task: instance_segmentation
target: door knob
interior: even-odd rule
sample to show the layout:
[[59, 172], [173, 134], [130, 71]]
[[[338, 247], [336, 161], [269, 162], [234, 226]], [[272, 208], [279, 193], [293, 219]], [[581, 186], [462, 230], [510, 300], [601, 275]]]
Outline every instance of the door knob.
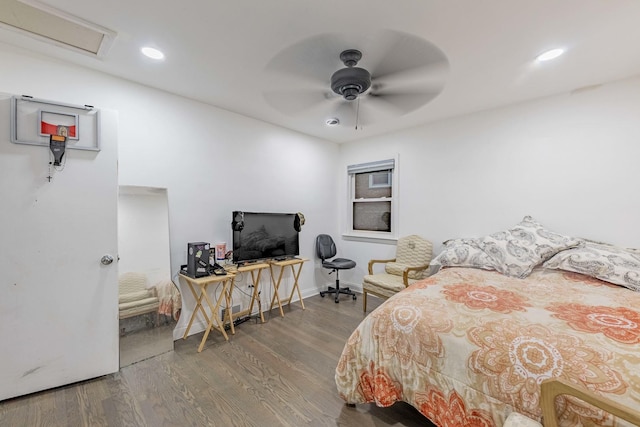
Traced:
[[114, 260], [114, 258], [110, 255], [107, 254], [102, 257], [101, 260], [100, 260], [103, 265], [107, 265], [111, 264]]

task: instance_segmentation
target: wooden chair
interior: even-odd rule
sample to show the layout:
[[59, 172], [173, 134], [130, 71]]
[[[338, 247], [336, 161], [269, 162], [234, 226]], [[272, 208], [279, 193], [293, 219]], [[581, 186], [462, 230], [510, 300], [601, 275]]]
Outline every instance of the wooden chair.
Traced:
[[632, 409], [610, 399], [606, 397], [598, 395], [584, 388], [580, 387], [561, 379], [546, 379], [541, 384], [541, 406], [543, 417], [543, 423], [545, 427], [558, 427], [558, 423], [556, 415], [555, 400], [558, 395], [570, 395], [607, 412], [618, 418], [623, 419], [635, 425], [640, 426], [640, 412], [636, 409]]
[[[395, 258], [386, 260], [370, 260], [368, 266], [369, 274], [363, 277], [363, 309], [366, 313], [367, 295], [369, 294], [385, 299], [392, 296], [416, 281], [423, 278], [431, 260], [432, 254], [432, 243], [417, 235], [411, 235], [398, 239]], [[373, 268], [376, 263], [385, 264], [384, 272], [374, 274]]]
[[634, 424], [640, 426], [640, 412], [624, 406], [612, 400], [594, 393], [582, 387], [580, 387], [565, 380], [556, 378], [551, 378], [541, 382], [541, 396], [540, 405], [542, 410], [543, 424], [515, 412], [511, 413], [506, 420], [503, 427], [546, 427], [558, 427], [558, 423], [555, 402], [558, 395], [567, 395], [575, 397], [587, 403], [605, 411], [619, 418]]

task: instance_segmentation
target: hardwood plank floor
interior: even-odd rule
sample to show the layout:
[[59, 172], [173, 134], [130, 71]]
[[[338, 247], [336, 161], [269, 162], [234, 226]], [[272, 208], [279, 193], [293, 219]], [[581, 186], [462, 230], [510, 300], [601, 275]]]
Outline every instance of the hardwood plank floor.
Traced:
[[[265, 314], [267, 321], [264, 325], [251, 320], [236, 327], [236, 332], [227, 343], [219, 332], [212, 331], [202, 352], [196, 353], [202, 334], [193, 335], [186, 340], [175, 341], [175, 350], [125, 367], [115, 374], [5, 401], [0, 403], [0, 426], [293, 426], [428, 426], [432, 425], [410, 405], [398, 403], [389, 408], [379, 408], [372, 404], [347, 407], [337, 394], [334, 378], [335, 366], [347, 338], [363, 318], [362, 301], [344, 297], [336, 305], [331, 297], [321, 299], [320, 295], [305, 299], [305, 311], [297, 301], [285, 309], [285, 317], [281, 318], [277, 309]], [[368, 304], [371, 311], [382, 301], [370, 297]]]

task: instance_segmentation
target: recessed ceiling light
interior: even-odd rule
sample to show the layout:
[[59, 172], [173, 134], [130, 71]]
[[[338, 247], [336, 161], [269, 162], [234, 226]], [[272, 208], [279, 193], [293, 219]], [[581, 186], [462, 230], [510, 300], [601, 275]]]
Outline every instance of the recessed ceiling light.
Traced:
[[538, 61], [546, 61], [554, 59], [560, 56], [564, 53], [564, 49], [560, 48], [555, 48], [557, 49], [552, 49], [542, 53], [542, 54], [538, 55], [536, 59]]
[[339, 124], [340, 123], [339, 119], [334, 117], [335, 118], [328, 118], [325, 122], [327, 126], [335, 126]]
[[141, 52], [146, 56], [153, 59], [159, 60], [164, 59], [164, 54], [160, 50], [150, 47], [143, 47], [142, 49], [141, 47]]

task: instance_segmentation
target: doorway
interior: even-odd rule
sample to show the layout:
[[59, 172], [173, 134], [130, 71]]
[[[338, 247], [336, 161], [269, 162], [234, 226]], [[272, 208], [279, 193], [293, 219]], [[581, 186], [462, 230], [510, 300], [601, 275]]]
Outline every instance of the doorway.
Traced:
[[119, 302], [120, 360], [120, 368], [173, 350], [173, 332], [181, 311], [181, 296], [171, 277], [168, 199], [167, 190], [162, 188], [131, 186], [120, 186], [118, 201]]

